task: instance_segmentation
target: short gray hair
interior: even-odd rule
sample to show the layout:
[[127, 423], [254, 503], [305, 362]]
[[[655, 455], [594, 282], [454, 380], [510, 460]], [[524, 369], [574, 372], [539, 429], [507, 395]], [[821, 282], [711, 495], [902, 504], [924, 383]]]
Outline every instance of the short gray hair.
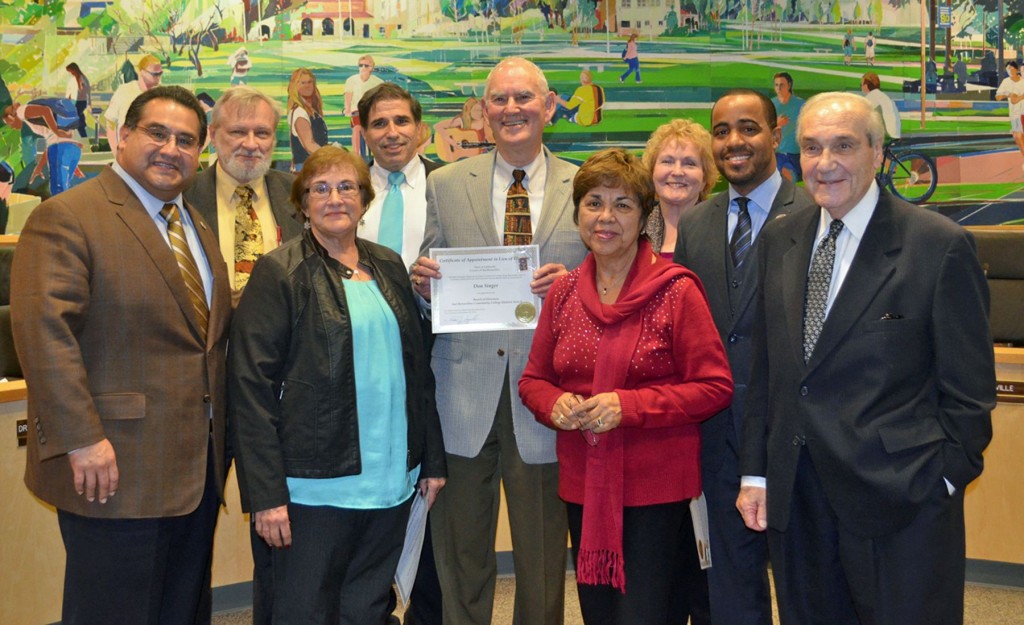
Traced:
[[542, 70], [534, 63], [522, 57], [509, 57], [498, 63], [489, 73], [486, 79], [484, 97], [486, 100], [490, 93], [493, 78], [498, 71], [508, 66], [520, 66], [527, 70], [534, 78], [540, 88], [541, 93], [537, 94], [541, 97], [546, 97], [550, 91], [548, 83]]
[[230, 104], [236, 105], [239, 111], [253, 111], [260, 102], [264, 102], [271, 108], [274, 118], [273, 126], [275, 130], [282, 116], [282, 109], [274, 100], [259, 90], [243, 85], [238, 85], [227, 89], [219, 98], [212, 109], [210, 116], [210, 125], [217, 125], [223, 109]]
[[879, 112], [871, 101], [859, 94], [843, 92], [825, 92], [813, 96], [806, 101], [802, 108], [797, 121], [797, 138], [799, 142], [802, 138], [806, 119], [819, 108], [826, 107], [834, 103], [851, 110], [858, 118], [863, 120], [867, 140], [870, 147], [881, 147], [884, 143], [885, 132], [884, 123]]

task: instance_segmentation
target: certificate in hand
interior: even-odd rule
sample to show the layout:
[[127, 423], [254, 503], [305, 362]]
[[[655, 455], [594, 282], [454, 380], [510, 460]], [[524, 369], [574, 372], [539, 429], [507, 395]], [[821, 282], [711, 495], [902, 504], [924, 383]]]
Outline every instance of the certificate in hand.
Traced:
[[430, 249], [430, 258], [440, 263], [441, 279], [431, 281], [431, 310], [433, 333], [531, 329], [536, 327], [542, 299], [532, 293], [530, 287], [534, 271], [539, 267], [539, 246], [527, 246]]

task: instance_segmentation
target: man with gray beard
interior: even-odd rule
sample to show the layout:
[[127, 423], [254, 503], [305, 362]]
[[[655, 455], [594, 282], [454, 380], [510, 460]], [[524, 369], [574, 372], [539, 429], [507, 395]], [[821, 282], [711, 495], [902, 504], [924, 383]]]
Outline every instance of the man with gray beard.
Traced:
[[303, 231], [289, 200], [293, 175], [271, 169], [277, 127], [281, 113], [276, 103], [266, 95], [250, 87], [238, 86], [226, 90], [212, 109], [210, 125], [211, 142], [218, 156], [217, 163], [198, 174], [184, 196], [206, 219], [213, 228], [227, 267], [235, 304], [256, 260], [282, 243]]
[[[210, 124], [211, 143], [219, 157], [216, 163], [198, 174], [183, 195], [213, 229], [227, 267], [232, 296], [232, 307], [236, 305], [254, 264], [259, 257], [301, 233], [303, 229], [290, 200], [293, 175], [271, 169], [273, 150], [276, 140], [276, 130], [281, 114], [277, 104], [263, 93], [246, 86], [236, 86], [225, 91], [212, 109]], [[254, 530], [250, 533], [254, 567], [253, 590], [253, 624], [270, 625], [272, 602], [271, 548]]]

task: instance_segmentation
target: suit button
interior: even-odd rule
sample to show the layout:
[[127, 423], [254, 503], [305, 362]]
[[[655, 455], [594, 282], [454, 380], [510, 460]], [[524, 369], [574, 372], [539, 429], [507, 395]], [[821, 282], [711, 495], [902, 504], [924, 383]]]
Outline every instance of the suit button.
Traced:
[[809, 393], [809, 389], [805, 386], [801, 386], [800, 391], [799, 391], [801, 396], [807, 396]]
[[730, 286], [735, 289], [739, 287], [741, 283], [740, 282], [739, 280], [732, 280]]
[[40, 419], [37, 417], [34, 418], [34, 423], [38, 424], [40, 423]]
[[730, 334], [728, 338], [728, 342], [731, 344], [735, 343], [738, 339], [738, 337], [734, 334]]
[[208, 394], [204, 394], [203, 399], [202, 398], [203, 403], [208, 404], [212, 402], [212, 397]]
[[45, 436], [40, 436], [38, 439], [38, 440], [40, 444], [44, 444], [48, 441], [47, 440]]
[[500, 348], [497, 350], [497, 354], [499, 357], [503, 357], [505, 354], [505, 350]]
[[806, 438], [798, 435], [793, 437], [792, 444], [795, 446], [799, 446], [804, 445], [806, 442]]

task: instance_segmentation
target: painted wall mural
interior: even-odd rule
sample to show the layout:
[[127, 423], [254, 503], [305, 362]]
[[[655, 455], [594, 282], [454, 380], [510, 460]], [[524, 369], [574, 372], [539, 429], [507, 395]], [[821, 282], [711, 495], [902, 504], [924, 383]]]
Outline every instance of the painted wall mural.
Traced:
[[112, 160], [111, 142], [118, 112], [141, 86], [158, 82], [189, 87], [209, 106], [229, 85], [246, 83], [273, 96], [286, 112], [277, 131], [276, 166], [287, 169], [306, 152], [327, 142], [361, 150], [359, 130], [350, 123], [358, 94], [375, 81], [392, 81], [408, 89], [421, 101], [431, 134], [423, 148], [429, 157], [449, 162], [485, 151], [492, 145], [479, 102], [488, 70], [502, 57], [523, 55], [540, 65], [558, 96], [558, 110], [545, 135], [549, 148], [575, 161], [611, 144], [641, 151], [650, 131], [669, 119], [683, 116], [707, 125], [713, 100], [730, 87], [753, 87], [776, 97], [787, 139], [779, 150], [785, 176], [799, 176], [791, 161], [797, 104], [820, 90], [861, 91], [866, 72], [895, 135], [890, 173], [894, 187], [965, 223], [1023, 222], [1024, 136], [1019, 149], [1010, 132], [1011, 100], [994, 97], [1015, 91], [1018, 80], [1005, 83], [1000, 61], [1018, 59], [1024, 39], [1024, 0], [1006, 0], [1001, 22], [995, 0], [926, 0], [926, 18], [917, 0], [75, 0], [0, 3], [0, 203], [13, 191], [45, 197], [79, 183]]

